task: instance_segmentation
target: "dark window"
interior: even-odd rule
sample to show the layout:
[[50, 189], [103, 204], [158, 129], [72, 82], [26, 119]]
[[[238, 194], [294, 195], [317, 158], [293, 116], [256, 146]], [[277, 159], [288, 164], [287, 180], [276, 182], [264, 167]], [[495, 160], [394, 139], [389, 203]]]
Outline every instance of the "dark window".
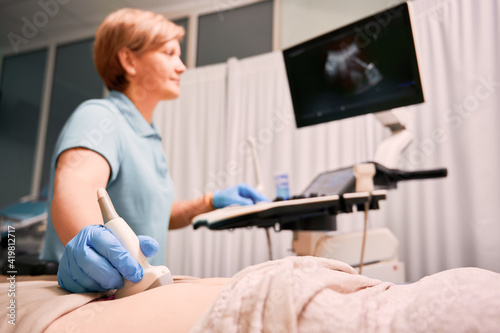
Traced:
[[198, 29], [197, 58], [196, 65], [200, 66], [224, 62], [231, 57], [243, 58], [272, 51], [273, 11], [273, 1], [269, 0], [242, 7], [227, 9], [221, 6], [225, 10], [210, 14], [199, 16]]
[[31, 187], [38, 133], [39, 122], [47, 57], [47, 49], [43, 50], [5, 57], [3, 61], [0, 88], [0, 207], [13, 202], [24, 196], [31, 194]]
[[187, 47], [189, 27], [189, 22], [188, 18], [180, 18], [182, 19], [172, 20], [172, 22], [178, 25], [183, 27], [185, 30], [185, 35], [183, 39], [180, 44], [181, 50], [181, 59], [184, 64], [187, 65], [186, 60], [187, 62]]

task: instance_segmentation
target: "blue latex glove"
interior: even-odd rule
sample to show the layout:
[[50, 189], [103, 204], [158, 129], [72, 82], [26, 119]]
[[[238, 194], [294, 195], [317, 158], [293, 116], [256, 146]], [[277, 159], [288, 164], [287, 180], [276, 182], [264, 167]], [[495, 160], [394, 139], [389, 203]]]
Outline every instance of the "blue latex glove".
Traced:
[[[90, 225], [85, 227], [66, 245], [65, 250], [59, 264], [57, 276], [59, 285], [67, 291], [79, 293], [97, 291], [103, 291], [111, 289], [118, 289], [123, 286], [123, 277], [135, 283], [141, 280], [143, 276], [143, 269], [125, 249], [114, 235], [102, 225]], [[158, 250], [158, 243], [153, 238], [146, 236], [138, 236], [143, 253], [147, 257], [153, 256]]]
[[212, 203], [215, 208], [222, 208], [232, 204], [241, 205], [250, 205], [262, 201], [268, 202], [270, 201], [267, 197], [260, 193], [255, 189], [248, 185], [244, 183], [237, 184], [239, 185], [222, 190], [214, 192], [213, 201]]

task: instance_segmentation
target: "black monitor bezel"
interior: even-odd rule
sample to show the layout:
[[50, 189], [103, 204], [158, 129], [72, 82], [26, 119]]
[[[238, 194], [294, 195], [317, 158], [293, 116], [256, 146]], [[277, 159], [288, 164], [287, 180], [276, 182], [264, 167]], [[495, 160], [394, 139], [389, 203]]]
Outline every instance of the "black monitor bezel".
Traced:
[[[297, 128], [309, 126], [371, 113], [379, 112], [420, 103], [424, 102], [424, 97], [420, 75], [417, 57], [409, 7], [407, 2], [372, 15], [307, 41], [284, 50], [282, 52], [290, 90], [292, 101], [294, 108], [295, 119]], [[368, 23], [378, 19], [377, 17], [386, 13], [392, 14], [401, 11], [406, 25], [406, 29], [409, 33], [408, 37], [412, 48], [409, 52], [413, 75], [415, 82], [416, 94], [413, 96], [406, 97], [350, 108], [344, 111], [313, 118], [302, 118], [296, 107], [298, 104], [296, 90], [293, 82], [290, 78], [290, 66], [287, 66], [287, 60], [300, 49], [305, 48], [310, 48], [319, 43], [323, 43], [327, 40], [331, 40], [331, 36], [344, 33], [360, 25], [364, 26]]]

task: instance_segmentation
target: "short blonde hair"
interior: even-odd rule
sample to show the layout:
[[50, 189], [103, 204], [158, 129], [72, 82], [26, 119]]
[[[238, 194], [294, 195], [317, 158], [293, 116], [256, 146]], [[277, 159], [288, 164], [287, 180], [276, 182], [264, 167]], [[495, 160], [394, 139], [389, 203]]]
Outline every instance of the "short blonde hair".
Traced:
[[125, 75], [126, 73], [119, 60], [118, 52], [125, 47], [136, 53], [139, 56], [148, 51], [158, 49], [167, 42], [174, 39], [182, 39], [185, 33], [184, 28], [179, 26], [168, 20], [164, 16], [148, 11], [130, 8], [122, 8], [108, 15], [99, 27], [96, 33], [94, 45], [94, 62], [98, 73], [101, 77], [109, 90], [125, 91], [129, 83]]

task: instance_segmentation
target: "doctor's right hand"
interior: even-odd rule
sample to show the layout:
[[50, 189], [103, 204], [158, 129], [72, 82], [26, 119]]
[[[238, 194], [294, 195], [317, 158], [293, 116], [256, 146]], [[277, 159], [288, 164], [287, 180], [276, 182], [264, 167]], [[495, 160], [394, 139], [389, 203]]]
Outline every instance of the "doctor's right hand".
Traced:
[[[59, 264], [57, 276], [59, 285], [64, 289], [71, 292], [80, 293], [113, 289], [118, 289], [123, 286], [123, 277], [136, 284], [143, 276], [143, 269], [125, 249], [114, 235], [102, 225], [90, 225], [85, 227], [72, 239], [68, 242]], [[153, 238], [146, 236], [138, 236], [142, 250], [145, 256], [149, 257], [157, 253], [158, 244]]]

